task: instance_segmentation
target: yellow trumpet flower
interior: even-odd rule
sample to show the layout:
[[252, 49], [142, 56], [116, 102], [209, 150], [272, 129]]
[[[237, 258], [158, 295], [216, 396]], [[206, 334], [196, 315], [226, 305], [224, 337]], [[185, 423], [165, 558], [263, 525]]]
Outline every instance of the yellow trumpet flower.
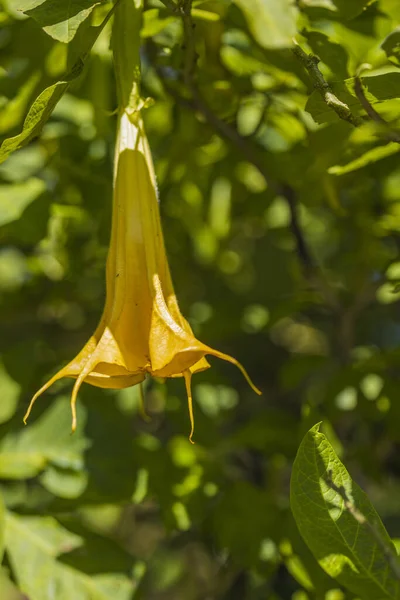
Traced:
[[130, 114], [123, 110], [119, 117], [119, 128], [116, 147], [111, 240], [106, 269], [106, 299], [104, 311], [96, 331], [76, 357], [56, 374], [34, 395], [24, 418], [25, 423], [36, 399], [56, 381], [65, 377], [76, 378], [71, 397], [72, 431], [76, 429], [76, 401], [79, 388], [84, 381], [97, 387], [119, 389], [142, 383], [147, 373], [156, 377], [184, 377], [187, 391], [192, 439], [194, 425], [191, 388], [191, 374], [209, 367], [205, 355], [212, 355], [237, 365], [253, 389], [258, 393], [244, 369], [236, 359], [211, 348], [196, 339], [188, 323], [180, 312], [172, 283], [165, 250], [158, 206], [156, 182], [151, 154], [140, 111]]
[[237, 365], [253, 389], [259, 394], [243, 367], [233, 358], [209, 347], [195, 338], [189, 325], [180, 312], [172, 283], [165, 251], [158, 206], [156, 181], [151, 154], [140, 111], [143, 106], [140, 96], [140, 31], [143, 0], [121, 0], [115, 4], [113, 34], [113, 51], [117, 88], [120, 106], [114, 168], [112, 231], [106, 269], [106, 302], [100, 322], [95, 332], [84, 347], [74, 359], [51, 378], [33, 397], [24, 418], [25, 423], [37, 398], [55, 382], [65, 376], [76, 379], [71, 395], [72, 431], [76, 430], [76, 404], [79, 388], [83, 382], [103, 388], [121, 389], [141, 383], [148, 374], [158, 377], [185, 377], [192, 437], [194, 424], [191, 389], [191, 374], [209, 368], [205, 355], [213, 355]]

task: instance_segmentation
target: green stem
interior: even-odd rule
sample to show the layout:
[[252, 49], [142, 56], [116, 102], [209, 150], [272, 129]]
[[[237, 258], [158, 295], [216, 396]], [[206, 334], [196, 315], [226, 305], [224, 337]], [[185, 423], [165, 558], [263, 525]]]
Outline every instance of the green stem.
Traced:
[[115, 9], [112, 39], [112, 43], [115, 73], [117, 86], [117, 90], [120, 108], [134, 111], [138, 108], [140, 100], [140, 31], [142, 18], [143, 0], [120, 0]]

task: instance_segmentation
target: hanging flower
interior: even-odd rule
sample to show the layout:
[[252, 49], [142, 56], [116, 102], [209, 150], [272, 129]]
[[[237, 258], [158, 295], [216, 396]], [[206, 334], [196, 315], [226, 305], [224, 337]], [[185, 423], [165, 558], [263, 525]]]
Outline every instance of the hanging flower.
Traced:
[[67, 376], [76, 379], [71, 396], [72, 430], [76, 430], [76, 404], [79, 388], [84, 381], [98, 387], [120, 389], [140, 384], [148, 374], [158, 377], [184, 377], [187, 391], [191, 429], [190, 440], [193, 433], [193, 414], [191, 390], [191, 374], [209, 368], [205, 355], [210, 354], [237, 365], [255, 391], [260, 393], [251, 382], [242, 366], [233, 358], [207, 346], [195, 338], [189, 325], [180, 312], [173, 288], [163, 241], [157, 197], [156, 181], [152, 159], [140, 112], [144, 105], [140, 95], [140, 32], [143, 0], [126, 0], [115, 3], [112, 41], [115, 73], [120, 107], [114, 167], [112, 231], [106, 269], [106, 302], [100, 322], [94, 334], [76, 357], [48, 381], [33, 397], [24, 418], [25, 423], [36, 399], [56, 381]]
[[157, 377], [185, 377], [191, 428], [190, 440], [193, 433], [193, 414], [191, 388], [191, 374], [209, 368], [205, 355], [212, 355], [235, 364], [242, 372], [253, 389], [259, 394], [243, 367], [233, 358], [209, 347], [196, 339], [188, 323], [181, 314], [174, 291], [165, 250], [158, 206], [156, 183], [152, 159], [140, 112], [129, 115], [127, 111], [122, 111], [119, 117], [119, 128], [116, 147], [111, 239], [106, 268], [106, 303], [100, 322], [94, 334], [76, 357], [56, 374], [34, 395], [24, 418], [25, 423], [36, 399], [56, 381], [67, 376], [76, 379], [71, 396], [72, 430], [76, 429], [76, 402], [79, 389], [83, 382], [104, 388], [122, 389], [141, 383], [148, 374]]

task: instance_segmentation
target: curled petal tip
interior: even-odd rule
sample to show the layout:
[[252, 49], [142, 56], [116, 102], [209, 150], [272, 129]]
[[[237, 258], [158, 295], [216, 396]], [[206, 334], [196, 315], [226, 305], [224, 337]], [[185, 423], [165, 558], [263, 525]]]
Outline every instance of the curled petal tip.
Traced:
[[71, 435], [72, 435], [76, 432], [77, 424], [76, 410], [75, 405], [72, 405], [72, 416], [71, 431]]
[[185, 370], [183, 374], [185, 380], [188, 402], [189, 417], [190, 421], [191, 429], [189, 436], [189, 440], [191, 444], [196, 443], [192, 440], [194, 432], [194, 421], [193, 406], [191, 388], [191, 374], [190, 370]]
[[258, 395], [262, 395], [262, 392], [255, 385], [252, 381], [246, 370], [240, 362], [236, 359], [228, 355], [215, 350], [211, 350], [210, 354], [211, 354], [221, 359], [233, 364], [240, 370], [251, 389]]

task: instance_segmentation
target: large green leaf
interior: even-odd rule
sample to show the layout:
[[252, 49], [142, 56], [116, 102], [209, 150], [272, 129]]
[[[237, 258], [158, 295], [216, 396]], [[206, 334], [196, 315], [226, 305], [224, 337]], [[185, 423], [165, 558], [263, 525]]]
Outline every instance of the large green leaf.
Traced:
[[266, 48], [279, 48], [292, 46], [292, 39], [296, 32], [296, 18], [297, 14], [294, 8], [294, 3], [289, 0], [233, 0], [243, 12], [246, 18], [249, 28], [255, 39], [260, 45]]
[[12, 153], [25, 145], [39, 134], [43, 126], [50, 116], [58, 102], [68, 88], [70, 82], [77, 78], [82, 71], [85, 60], [92, 47], [112, 14], [113, 9], [111, 9], [101, 24], [97, 26], [91, 26], [86, 23], [82, 23], [77, 38], [71, 45], [69, 52], [68, 61], [70, 68], [67, 74], [60, 80], [43, 90], [33, 103], [29, 111], [24, 123], [22, 132], [16, 136], [5, 140], [0, 148], [0, 164]]
[[[132, 597], [133, 585], [127, 574], [129, 567], [129, 558], [111, 543], [97, 536], [97, 542], [101, 547], [95, 547], [91, 540], [68, 530], [52, 517], [23, 517], [7, 512], [6, 521], [6, 549], [16, 579], [22, 591], [32, 600], [72, 600], [128, 600]], [[101, 569], [95, 566], [97, 561], [101, 562]]]
[[81, 23], [89, 16], [95, 5], [100, 3], [102, 0], [57, 0], [56, 2], [53, 0], [22, 0], [15, 6], [26, 14], [34, 18], [37, 22], [51, 37], [65, 43], [69, 43], [75, 35]]
[[390, 568], [386, 554], [369, 528], [359, 523], [345, 506], [345, 501], [338, 489], [343, 489], [346, 496], [375, 529], [395, 559], [395, 550], [391, 540], [378, 515], [366, 495], [352, 479], [325, 436], [319, 432], [320, 425], [316, 424], [305, 436], [300, 446], [293, 467], [291, 482], [291, 506], [298, 527], [305, 541], [324, 570], [354, 593], [366, 600], [400, 599], [400, 582], [395, 576]]

